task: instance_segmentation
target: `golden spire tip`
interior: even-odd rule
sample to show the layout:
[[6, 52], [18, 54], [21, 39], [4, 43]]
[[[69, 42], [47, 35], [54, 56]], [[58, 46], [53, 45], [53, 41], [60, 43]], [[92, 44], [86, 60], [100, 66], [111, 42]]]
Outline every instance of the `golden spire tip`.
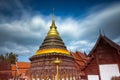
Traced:
[[54, 9], [53, 7], [52, 16], [52, 23], [54, 20]]

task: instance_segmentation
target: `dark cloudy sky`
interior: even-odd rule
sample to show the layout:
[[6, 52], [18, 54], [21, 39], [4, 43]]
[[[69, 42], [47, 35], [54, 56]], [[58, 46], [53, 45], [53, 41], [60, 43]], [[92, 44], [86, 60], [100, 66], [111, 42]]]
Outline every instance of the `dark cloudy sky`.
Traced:
[[65, 44], [70, 51], [75, 51], [77, 50], [82, 52], [86, 51], [88, 54], [90, 50], [91, 50], [95, 43], [99, 35], [99, 30], [101, 29], [104, 34], [112, 40], [118, 44], [120, 44], [120, 0], [0, 0], [0, 54], [4, 54], [8, 52], [13, 52], [19, 54], [19, 61], [29, 61], [28, 58], [33, 55], [34, 55], [36, 51], [39, 47], [47, 34], [48, 31], [51, 24], [51, 18], [52, 8], [55, 8], [55, 20], [57, 28]]

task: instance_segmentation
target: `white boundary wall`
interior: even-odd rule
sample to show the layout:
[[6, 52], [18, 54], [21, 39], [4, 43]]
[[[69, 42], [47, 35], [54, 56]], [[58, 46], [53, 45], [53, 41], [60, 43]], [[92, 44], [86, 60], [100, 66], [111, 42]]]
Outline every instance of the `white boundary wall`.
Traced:
[[99, 65], [100, 74], [101, 80], [111, 80], [112, 76], [120, 76], [118, 64], [106, 64], [102, 65]]
[[99, 80], [99, 79], [98, 75], [88, 75], [88, 80]]

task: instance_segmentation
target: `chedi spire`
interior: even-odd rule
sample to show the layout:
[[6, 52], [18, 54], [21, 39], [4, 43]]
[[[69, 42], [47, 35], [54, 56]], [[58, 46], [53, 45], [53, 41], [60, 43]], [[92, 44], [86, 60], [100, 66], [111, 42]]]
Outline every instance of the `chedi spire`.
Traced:
[[44, 40], [42, 44], [39, 48], [39, 49], [36, 53], [36, 55], [45, 54], [55, 53], [64, 54], [70, 55], [69, 51], [67, 50], [65, 45], [64, 44], [64, 43], [59, 34], [57, 30], [57, 28], [55, 24], [54, 15], [54, 11], [53, 9], [52, 18], [52, 23], [50, 27], [50, 30], [49, 30], [47, 35]]

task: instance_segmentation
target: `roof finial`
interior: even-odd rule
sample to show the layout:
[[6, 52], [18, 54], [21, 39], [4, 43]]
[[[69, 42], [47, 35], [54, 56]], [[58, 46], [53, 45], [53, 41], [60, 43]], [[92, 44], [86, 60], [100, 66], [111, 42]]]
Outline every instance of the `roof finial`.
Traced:
[[57, 30], [57, 28], [55, 24], [54, 15], [54, 9], [53, 7], [52, 18], [52, 25], [51, 23], [50, 29], [47, 36], [59, 36], [59, 34]]
[[105, 36], [105, 33], [103, 29], [103, 36]]
[[54, 15], [54, 9], [53, 7], [52, 18], [52, 23], [51, 28], [56, 28], [55, 24]]
[[52, 22], [54, 22], [54, 9], [53, 7], [52, 18]]
[[100, 37], [102, 35], [101, 31], [101, 27], [99, 30]]

